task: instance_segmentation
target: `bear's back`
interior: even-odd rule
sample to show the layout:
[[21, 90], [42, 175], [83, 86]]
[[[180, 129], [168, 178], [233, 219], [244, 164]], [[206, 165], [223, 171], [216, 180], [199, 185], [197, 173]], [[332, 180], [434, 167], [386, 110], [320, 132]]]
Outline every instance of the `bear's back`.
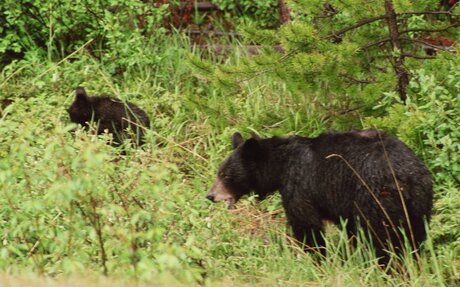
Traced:
[[95, 117], [97, 120], [114, 122], [121, 123], [125, 120], [127, 120], [131, 123], [136, 123], [148, 128], [150, 126], [150, 122], [148, 117], [146, 113], [140, 108], [134, 104], [129, 102], [124, 102], [118, 99], [106, 96], [100, 96], [98, 97], [91, 97], [92, 106], [95, 112]]
[[423, 199], [424, 205], [419, 208], [420, 214], [428, 214], [431, 207], [432, 187], [431, 175], [423, 162], [417, 157], [415, 153], [400, 140], [382, 131], [371, 129], [370, 130], [354, 131], [341, 133], [335, 132], [324, 133], [316, 138], [310, 139], [311, 143], [308, 148], [312, 154], [312, 161], [310, 173], [315, 179], [315, 187], [320, 191], [316, 196], [319, 202], [328, 202], [338, 206], [344, 205], [340, 212], [344, 212], [348, 209], [352, 208], [351, 201], [344, 200], [349, 197], [363, 202], [374, 201], [368, 190], [377, 195], [386, 190], [396, 193], [397, 185], [406, 187], [404, 197]]
[[365, 130], [359, 130], [347, 132], [329, 132], [321, 134], [316, 138], [310, 139], [310, 146], [313, 152], [318, 155], [327, 155], [332, 154], [359, 156], [366, 154], [382, 155], [384, 152], [383, 146], [387, 152], [392, 152], [396, 149], [400, 151], [409, 152], [413, 154], [411, 150], [403, 143], [394, 137], [382, 131], [374, 129], [369, 129]]

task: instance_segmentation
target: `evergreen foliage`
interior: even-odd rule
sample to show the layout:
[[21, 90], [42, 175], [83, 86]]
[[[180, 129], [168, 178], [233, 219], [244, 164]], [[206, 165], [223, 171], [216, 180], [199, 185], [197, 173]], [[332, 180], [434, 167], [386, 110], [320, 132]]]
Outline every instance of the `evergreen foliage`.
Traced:
[[[292, 12], [294, 20], [275, 31], [262, 31], [255, 27], [247, 27], [246, 31], [247, 35], [246, 42], [255, 42], [268, 47], [279, 45], [285, 50], [280, 54], [263, 48], [261, 54], [236, 66], [226, 64], [215, 66], [213, 81], [231, 89], [241, 88], [241, 83], [262, 74], [275, 75], [288, 85], [291, 92], [304, 95], [306, 104], [317, 105], [340, 114], [363, 112], [367, 115], [372, 107], [384, 99], [384, 92], [397, 91], [403, 101], [416, 91], [408, 83], [408, 78], [413, 76], [409, 72], [420, 68], [430, 61], [448, 61], [451, 56], [447, 55], [440, 59], [425, 53], [427, 43], [424, 39], [428, 37], [448, 36], [456, 40], [460, 35], [460, 9], [458, 5], [448, 11], [438, 11], [442, 9], [436, 1], [369, 1], [354, 0], [350, 1], [314, 1], [292, 1]], [[393, 35], [389, 30], [390, 24], [387, 20], [390, 16], [385, 7], [389, 3], [394, 9], [398, 35]], [[439, 54], [447, 53], [450, 48], [441, 46]], [[393, 41], [393, 36], [397, 36], [397, 41]]]

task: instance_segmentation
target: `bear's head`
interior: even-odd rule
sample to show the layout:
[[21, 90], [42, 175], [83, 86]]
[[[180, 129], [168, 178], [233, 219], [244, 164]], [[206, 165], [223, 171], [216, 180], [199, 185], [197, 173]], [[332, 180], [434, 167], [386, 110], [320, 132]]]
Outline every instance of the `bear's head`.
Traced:
[[74, 101], [68, 109], [67, 111], [72, 122], [77, 123], [84, 125], [86, 122], [90, 122], [92, 118], [93, 109], [91, 99], [87, 94], [83, 87], [76, 87], [76, 97]]
[[260, 196], [264, 196], [271, 191], [264, 190], [260, 181], [261, 166], [263, 166], [266, 159], [266, 152], [263, 144], [263, 140], [254, 134], [249, 140], [244, 140], [240, 133], [235, 133], [232, 137], [232, 141], [233, 151], [230, 155], [221, 165], [218, 170], [216, 181], [207, 195], [208, 199], [214, 202], [225, 201], [228, 207], [232, 208], [235, 203], [243, 196], [253, 191]]

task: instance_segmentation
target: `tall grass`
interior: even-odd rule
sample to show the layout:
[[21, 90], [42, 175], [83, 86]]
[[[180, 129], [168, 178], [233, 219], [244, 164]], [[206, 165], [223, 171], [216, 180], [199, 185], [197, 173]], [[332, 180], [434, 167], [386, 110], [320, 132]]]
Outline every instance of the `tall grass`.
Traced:
[[[107, 65], [92, 56], [83, 48], [67, 59], [57, 64], [38, 57], [15, 63], [4, 69], [0, 77], [1, 96], [16, 99], [0, 119], [0, 212], [1, 228], [0, 267], [4, 273], [22, 277], [19, 281], [27, 280], [28, 273], [58, 278], [83, 274], [97, 281], [103, 273], [113, 280], [140, 280], [146, 284], [230, 286], [258, 285], [263, 286], [451, 286], [459, 283], [459, 249], [447, 250], [451, 240], [437, 243], [430, 237], [425, 244], [420, 268], [411, 255], [404, 258], [404, 273], [391, 275], [378, 267], [371, 248], [362, 243], [355, 249], [350, 246], [344, 231], [331, 227], [326, 234], [329, 254], [326, 259], [318, 260], [300, 250], [291, 237], [278, 196], [273, 196], [260, 204], [253, 198], [242, 200], [234, 211], [227, 211], [223, 205], [213, 205], [204, 198], [219, 164], [229, 151], [231, 134], [237, 130], [246, 133], [256, 131], [262, 135], [284, 135], [296, 133], [311, 136], [325, 130], [327, 126], [320, 110], [300, 95], [291, 94], [283, 83], [264, 75], [244, 84], [238, 93], [217, 89], [204, 80], [195, 77], [187, 60], [192, 55], [206, 53], [192, 47], [186, 38], [178, 35], [153, 39], [143, 52], [156, 56], [156, 65], [143, 63], [140, 54], [124, 60], [127, 69], [115, 74]], [[74, 133], [68, 132], [76, 126], [71, 124], [65, 110], [74, 98], [74, 87], [84, 85], [90, 94], [107, 93], [135, 103], [146, 110], [152, 120], [152, 128], [147, 133], [147, 144], [142, 150], [128, 149], [126, 156], [121, 156], [118, 149], [104, 144], [105, 140], [79, 129]], [[433, 223], [431, 232], [441, 239], [444, 234], [458, 234], [460, 227], [449, 220], [450, 229]], [[213, 62], [240, 61], [242, 52], [237, 49], [227, 57], [212, 57]], [[458, 187], [436, 187], [451, 190], [444, 195], [458, 201]], [[9, 285], [12, 279], [7, 275], [0, 280], [0, 285]], [[32, 283], [41, 287], [44, 278]]]

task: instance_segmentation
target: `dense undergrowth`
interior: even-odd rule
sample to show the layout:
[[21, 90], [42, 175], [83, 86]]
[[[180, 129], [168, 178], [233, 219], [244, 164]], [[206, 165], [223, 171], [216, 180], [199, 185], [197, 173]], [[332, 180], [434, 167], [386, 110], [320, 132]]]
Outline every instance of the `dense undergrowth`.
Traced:
[[[127, 54], [118, 62], [107, 65], [106, 57], [98, 58], [83, 48], [63, 61], [53, 61], [41, 54], [29, 53], [26, 59], [12, 62], [3, 69], [0, 78], [0, 98], [11, 98], [16, 101], [4, 110], [0, 119], [0, 268], [4, 273], [19, 276], [75, 277], [81, 274], [98, 281], [104, 273], [111, 279], [171, 285], [213, 285], [350, 286], [454, 286], [460, 279], [459, 173], [460, 133], [460, 55], [440, 55], [438, 59], [426, 61], [423, 69], [414, 70], [410, 98], [403, 106], [392, 92], [387, 93], [372, 111], [336, 115], [333, 110], [318, 104], [312, 97], [291, 91], [285, 82], [269, 75], [261, 75], [243, 83], [237, 94], [211, 85], [210, 80], [195, 76], [189, 60], [204, 53], [194, 49], [184, 37], [174, 34], [166, 36], [158, 35], [143, 43], [143, 49]], [[421, 263], [406, 255], [398, 274], [382, 271], [366, 244], [360, 244], [354, 252], [347, 242], [345, 233], [331, 227], [327, 234], [328, 258], [318, 261], [300, 250], [291, 238], [278, 195], [258, 204], [255, 198], [243, 199], [232, 212], [219, 204], [213, 205], [204, 198], [219, 164], [230, 150], [230, 135], [236, 131], [247, 133], [254, 131], [264, 136], [296, 134], [314, 136], [328, 129], [345, 129], [375, 126], [395, 134], [415, 150], [432, 171], [435, 182], [435, 205], [428, 239], [424, 246]], [[147, 144], [142, 150], [128, 149], [123, 157], [119, 149], [106, 145], [103, 139], [80, 130], [75, 133], [65, 110], [74, 99], [74, 87], [85, 86], [90, 94], [106, 93], [136, 103], [146, 111], [152, 120], [152, 128], [147, 133]], [[213, 63], [240, 63], [243, 53], [235, 46], [235, 50], [224, 58], [210, 57]], [[113, 70], [114, 64], [124, 69]]]

